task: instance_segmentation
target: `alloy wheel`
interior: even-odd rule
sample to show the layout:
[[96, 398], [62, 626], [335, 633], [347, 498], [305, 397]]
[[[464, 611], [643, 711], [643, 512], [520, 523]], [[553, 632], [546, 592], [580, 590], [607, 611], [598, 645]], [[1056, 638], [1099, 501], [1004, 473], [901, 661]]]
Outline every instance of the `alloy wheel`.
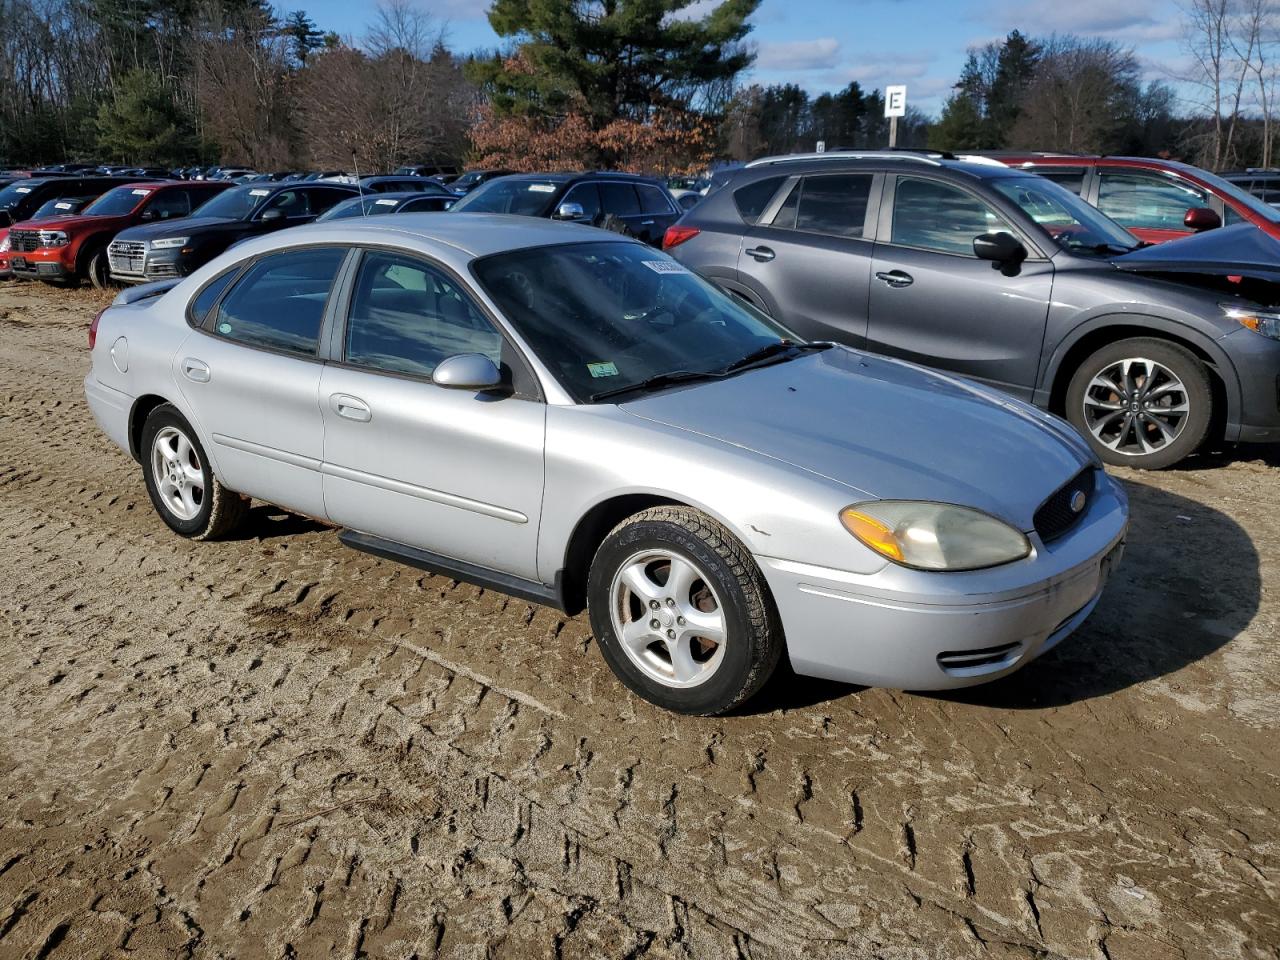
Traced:
[[1190, 402], [1186, 386], [1167, 366], [1147, 358], [1135, 357], [1113, 362], [1094, 375], [1086, 388], [1082, 402], [1085, 424], [1098, 442], [1116, 453], [1131, 456], [1148, 455], [1164, 449], [1177, 439], [1187, 422], [1190, 412]]
[[723, 606], [705, 574], [690, 559], [669, 550], [651, 549], [632, 555], [618, 568], [610, 587], [612, 627], [620, 645], [633, 664], [652, 680], [665, 686], [688, 688], [709, 681], [723, 661], [727, 632], [727, 622]]
[[161, 502], [178, 519], [188, 522], [197, 516], [204, 502], [205, 490], [204, 473], [195, 447], [182, 431], [172, 426], [166, 426], [157, 433], [152, 445], [151, 458], [152, 473]]

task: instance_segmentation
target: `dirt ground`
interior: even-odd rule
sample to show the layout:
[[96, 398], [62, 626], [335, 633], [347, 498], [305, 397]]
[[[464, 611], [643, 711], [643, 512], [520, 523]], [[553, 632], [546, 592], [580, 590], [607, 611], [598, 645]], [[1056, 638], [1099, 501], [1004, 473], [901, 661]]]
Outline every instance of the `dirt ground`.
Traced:
[[152, 512], [137, 465], [99, 434], [81, 396], [94, 294], [0, 284], [0, 907], [0, 958], [644, 957], [1059, 958], [1280, 958], [1280, 630], [1280, 449], [1234, 449], [1158, 475], [1120, 473], [1132, 496], [1133, 524], [1124, 564], [1093, 617], [1074, 638], [1009, 680], [951, 697], [911, 695], [788, 678], [742, 716], [705, 720], [670, 716], [628, 695], [602, 664], [584, 617], [574, 618], [343, 549], [332, 530], [260, 505], [238, 540], [198, 545], [172, 535]]

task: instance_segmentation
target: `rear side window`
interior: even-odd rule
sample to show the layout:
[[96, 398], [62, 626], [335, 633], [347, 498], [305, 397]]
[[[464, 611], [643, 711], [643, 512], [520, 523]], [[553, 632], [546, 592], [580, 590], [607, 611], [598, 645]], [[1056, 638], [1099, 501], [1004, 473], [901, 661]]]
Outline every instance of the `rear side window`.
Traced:
[[196, 296], [191, 305], [189, 312], [189, 317], [192, 324], [198, 326], [202, 325], [207, 317], [211, 308], [231, 282], [238, 272], [238, 268], [227, 271], [205, 286]]
[[796, 210], [795, 229], [829, 235], [855, 238], [862, 237], [872, 178], [867, 175], [826, 175], [805, 177], [799, 189], [799, 198]]
[[733, 198], [738, 211], [744, 222], [754, 225], [758, 220], [786, 178], [780, 176], [760, 180], [742, 187], [734, 191]]
[[636, 190], [640, 199], [642, 213], [648, 214], [669, 214], [673, 212], [671, 204], [664, 192], [655, 186], [644, 184], [636, 184]]
[[337, 248], [310, 248], [268, 255], [255, 264], [218, 304], [214, 330], [219, 335], [245, 344], [307, 356], [316, 354], [321, 323], [330, 287], [347, 251]]
[[607, 214], [613, 214], [617, 216], [633, 216], [640, 213], [640, 207], [636, 192], [631, 183], [598, 183], [603, 211]]

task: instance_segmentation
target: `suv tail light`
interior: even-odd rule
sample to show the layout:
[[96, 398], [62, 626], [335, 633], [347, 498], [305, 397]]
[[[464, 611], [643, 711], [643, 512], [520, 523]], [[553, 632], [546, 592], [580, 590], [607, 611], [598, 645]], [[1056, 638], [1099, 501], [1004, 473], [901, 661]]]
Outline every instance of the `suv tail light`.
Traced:
[[108, 308], [105, 307], [96, 313], [89, 327], [88, 340], [88, 344], [90, 351], [95, 347], [99, 321]]
[[662, 244], [662, 249], [667, 250], [679, 245], [696, 236], [701, 232], [698, 228], [689, 226], [673, 225], [666, 230]]

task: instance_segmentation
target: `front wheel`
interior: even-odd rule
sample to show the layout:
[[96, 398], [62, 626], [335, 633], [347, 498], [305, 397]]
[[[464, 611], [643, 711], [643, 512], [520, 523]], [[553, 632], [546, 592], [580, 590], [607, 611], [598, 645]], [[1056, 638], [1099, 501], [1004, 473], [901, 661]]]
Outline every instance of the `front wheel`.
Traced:
[[248, 509], [249, 500], [223, 486], [213, 472], [195, 432], [174, 406], [164, 403], [150, 413], [144, 425], [142, 439], [143, 469], [147, 489], [154, 507], [166, 524], [177, 533], [196, 540], [215, 539], [230, 532], [241, 523]]
[[588, 603], [592, 627], [606, 661], [622, 682], [638, 695], [661, 707], [686, 714], [711, 715], [728, 711], [757, 692], [774, 672], [783, 648], [783, 633], [764, 579], [746, 548], [724, 527], [701, 512], [685, 507], [661, 506], [634, 515], [617, 526], [602, 543], [592, 563], [588, 585]]
[[1161, 469], [1172, 465], [1194, 452], [1205, 439], [1215, 410], [1207, 366], [1194, 354], [1180, 345], [1153, 338], [1134, 338], [1107, 345], [1090, 356], [1074, 373], [1066, 394], [1066, 418], [1080, 431], [1105, 463], [1144, 469]]
[[105, 247], [94, 252], [87, 261], [85, 272], [87, 277], [94, 288], [103, 289], [109, 286], [110, 282], [108, 254]]

